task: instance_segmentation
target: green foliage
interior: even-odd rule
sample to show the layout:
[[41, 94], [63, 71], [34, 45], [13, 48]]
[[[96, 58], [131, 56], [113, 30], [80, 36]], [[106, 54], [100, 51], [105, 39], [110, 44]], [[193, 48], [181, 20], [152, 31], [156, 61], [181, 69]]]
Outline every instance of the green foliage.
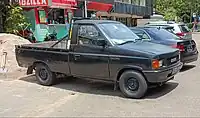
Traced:
[[[164, 14], [165, 19], [168, 20], [175, 20], [175, 17], [179, 18], [177, 19], [182, 19], [184, 14], [185, 16], [188, 15], [191, 19], [192, 13], [196, 13], [199, 14], [200, 12], [200, 0], [156, 0], [155, 4], [156, 8], [157, 11], [163, 14]], [[188, 20], [188, 16], [186, 19]]]
[[166, 20], [175, 20], [175, 18], [177, 15], [176, 16], [177, 13], [175, 7], [174, 9], [172, 2], [171, 4], [171, 0], [156, 0], [156, 9], [159, 13], [164, 14], [165, 21]]
[[193, 25], [193, 23], [188, 23], [187, 25], [189, 29], [192, 29]]
[[12, 33], [18, 35], [19, 35], [19, 31], [24, 30], [29, 26], [31, 25], [27, 22], [27, 21], [26, 17], [23, 14], [23, 9], [18, 5], [11, 5], [7, 6], [7, 11], [8, 9], [7, 16], [5, 23], [6, 32], [8, 33]]
[[176, 10], [172, 8], [168, 9], [165, 11], [165, 13], [164, 19], [166, 20], [170, 20], [171, 21], [175, 20], [176, 16]]

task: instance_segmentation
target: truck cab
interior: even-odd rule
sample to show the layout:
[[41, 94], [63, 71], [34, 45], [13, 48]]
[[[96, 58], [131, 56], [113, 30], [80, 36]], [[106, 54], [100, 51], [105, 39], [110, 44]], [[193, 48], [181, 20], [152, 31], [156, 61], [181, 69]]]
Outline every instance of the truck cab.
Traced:
[[16, 55], [19, 66], [28, 68], [28, 75], [35, 69], [36, 77], [41, 85], [53, 85], [57, 75], [62, 74], [68, 76], [72, 76], [80, 78], [87, 78], [97, 80], [101, 80], [113, 82], [115, 86], [115, 90], [119, 86], [120, 89], [126, 97], [135, 98], [142, 98], [151, 84], [162, 84], [174, 78], [174, 77], [179, 71], [182, 66], [180, 59], [180, 54], [179, 50], [162, 45], [149, 42], [142, 42], [137, 35], [132, 32], [129, 28], [121, 23], [115, 21], [105, 20], [78, 19], [71, 24], [68, 38], [63, 38], [63, 40], [32, 44], [26, 45], [16, 46]]

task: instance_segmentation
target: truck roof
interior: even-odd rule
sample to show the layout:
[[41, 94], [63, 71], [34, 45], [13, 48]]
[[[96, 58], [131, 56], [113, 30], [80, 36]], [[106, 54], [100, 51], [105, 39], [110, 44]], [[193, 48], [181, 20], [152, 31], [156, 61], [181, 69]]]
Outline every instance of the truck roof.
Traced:
[[86, 19], [82, 20], [77, 20], [73, 23], [86, 23], [90, 24], [88, 23], [92, 24], [90, 23], [94, 24], [107, 23], [118, 23], [120, 22], [109, 20], [87, 20], [89, 19], [85, 20]]

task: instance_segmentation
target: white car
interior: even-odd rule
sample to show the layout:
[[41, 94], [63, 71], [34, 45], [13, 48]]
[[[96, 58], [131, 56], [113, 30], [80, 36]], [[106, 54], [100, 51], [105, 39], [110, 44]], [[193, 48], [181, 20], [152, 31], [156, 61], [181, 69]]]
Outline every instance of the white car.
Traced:
[[152, 22], [148, 22], [147, 24], [144, 25], [149, 26], [169, 26], [173, 27], [173, 32], [182, 39], [192, 39], [192, 32], [190, 32], [189, 28], [183, 23], [178, 23], [167, 21], [156, 21]]

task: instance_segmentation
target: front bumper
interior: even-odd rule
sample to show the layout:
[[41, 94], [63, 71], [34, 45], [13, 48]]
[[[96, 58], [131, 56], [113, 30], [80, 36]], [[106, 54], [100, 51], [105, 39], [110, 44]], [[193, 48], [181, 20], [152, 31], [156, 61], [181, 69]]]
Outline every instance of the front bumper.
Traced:
[[172, 79], [173, 79], [174, 75], [175, 75], [179, 72], [183, 65], [183, 64], [182, 62], [178, 62], [176, 63], [171, 66], [164, 69], [162, 69], [151, 71], [143, 71], [144, 75], [145, 75], [148, 82], [153, 83], [157, 83], [166, 82]]
[[186, 63], [190, 63], [198, 60], [198, 51], [197, 51], [195, 52], [194, 52], [190, 54], [184, 55], [186, 54], [181, 54], [181, 62]]

